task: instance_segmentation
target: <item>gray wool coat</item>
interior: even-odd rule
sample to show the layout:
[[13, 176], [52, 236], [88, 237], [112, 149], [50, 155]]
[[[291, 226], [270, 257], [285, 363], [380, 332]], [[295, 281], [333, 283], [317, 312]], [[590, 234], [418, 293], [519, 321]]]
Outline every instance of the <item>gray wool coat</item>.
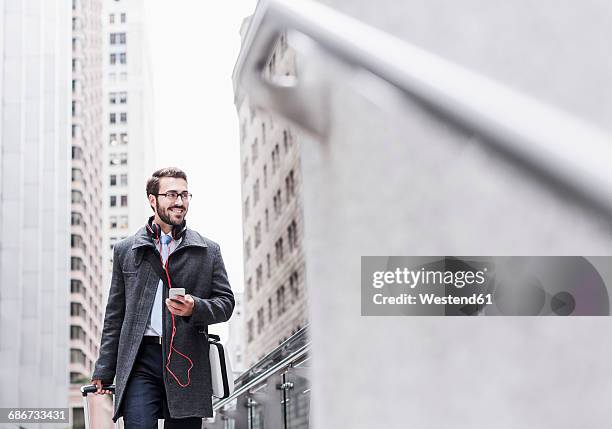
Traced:
[[[181, 243], [168, 257], [168, 267], [172, 287], [184, 287], [186, 294], [192, 295], [195, 302], [193, 313], [189, 317], [175, 316], [176, 330], [170, 368], [182, 384], [186, 384], [188, 363], [176, 350], [190, 357], [193, 363], [190, 373], [190, 384], [186, 387], [181, 387], [165, 367], [169, 351], [172, 326], [171, 316], [164, 303], [168, 295], [168, 286], [164, 275], [163, 301], [163, 375], [169, 412], [172, 418], [201, 417], [212, 417], [212, 392], [208, 340], [208, 325], [227, 321], [232, 314], [235, 304], [218, 244], [187, 228]], [[106, 309], [99, 355], [92, 377], [111, 384], [115, 378], [115, 407], [113, 417], [113, 422], [123, 415], [122, 404], [123, 394], [148, 322], [160, 277], [152, 265], [156, 260], [160, 269], [159, 253], [152, 239], [143, 226], [137, 233], [117, 243], [114, 247], [112, 280]]]

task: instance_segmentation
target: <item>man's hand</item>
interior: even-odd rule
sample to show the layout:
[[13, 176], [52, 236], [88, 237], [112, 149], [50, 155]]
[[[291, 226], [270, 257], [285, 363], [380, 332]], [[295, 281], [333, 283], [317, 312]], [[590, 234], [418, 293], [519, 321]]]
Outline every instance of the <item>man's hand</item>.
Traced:
[[92, 384], [93, 384], [97, 387], [97, 391], [95, 393], [96, 395], [101, 394], [112, 394], [112, 391], [108, 390], [103, 390], [102, 387], [103, 385], [102, 380], [96, 379], [97, 380], [92, 380]]
[[192, 314], [194, 306], [194, 301], [191, 295], [187, 294], [184, 296], [177, 296], [172, 299], [167, 298], [165, 302], [168, 309], [172, 314], [182, 316], [189, 316]]

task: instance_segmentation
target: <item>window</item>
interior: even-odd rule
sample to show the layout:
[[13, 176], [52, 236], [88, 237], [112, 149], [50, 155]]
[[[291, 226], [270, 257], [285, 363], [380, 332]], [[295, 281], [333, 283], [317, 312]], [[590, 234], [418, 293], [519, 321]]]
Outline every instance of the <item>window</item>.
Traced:
[[262, 287], [263, 277], [263, 269], [262, 264], [259, 264], [256, 270], [256, 290], [258, 290]]
[[120, 185], [125, 186], [128, 184], [128, 175], [126, 174], [121, 174], [120, 177]]
[[251, 198], [247, 197], [244, 203], [243, 210], [243, 215], [245, 220], [248, 218], [249, 214], [250, 199]]
[[117, 102], [117, 93], [115, 92], [110, 92], [109, 95], [109, 100], [110, 104], [116, 104]]
[[121, 53], [119, 55], [121, 65], [122, 64], [126, 64], [126, 53]]
[[254, 205], [256, 205], [259, 200], [259, 194], [260, 196], [259, 189], [259, 178], [258, 178], [253, 185], [253, 191], [254, 201]]
[[126, 104], [127, 102], [127, 92], [124, 91], [119, 93], [119, 102], [122, 104]]
[[271, 258], [269, 252], [266, 256], [267, 268], [267, 278], [270, 278], [271, 276]]
[[279, 188], [273, 198], [273, 202], [275, 215], [277, 217], [280, 215], [282, 207], [282, 203], [281, 192]]
[[81, 170], [77, 168], [72, 168], [71, 177], [71, 181], [74, 182], [83, 182], [84, 178], [82, 170]]
[[268, 232], [269, 230], [269, 212], [267, 208], [265, 210], [265, 231]]
[[116, 113], [110, 113], [109, 118], [110, 125], [111, 124], [116, 124]]
[[252, 159], [251, 162], [253, 164], [255, 163], [258, 157], [258, 140], [256, 137], [251, 146]]
[[122, 124], [128, 123], [127, 122], [127, 114], [126, 112], [122, 112], [121, 114], [120, 112], [120, 120]]
[[70, 339], [76, 339], [74, 340], [81, 339], [85, 339], [85, 332], [82, 327], [75, 325], [71, 325], [70, 328]]
[[121, 23], [126, 23], [126, 13], [121, 13], [120, 18]]
[[250, 257], [251, 249], [251, 239], [249, 236], [245, 242], [245, 250], [244, 248], [245, 256], [245, 257], [247, 261]]
[[121, 206], [124, 207], [128, 205], [128, 196], [126, 195], [121, 195]]
[[247, 342], [249, 343], [253, 341], [253, 321], [252, 319], [247, 322]]
[[117, 145], [118, 141], [117, 140], [117, 135], [116, 133], [113, 133], [109, 134], [109, 143], [112, 147], [113, 146]]
[[114, 175], [110, 175], [110, 186], [116, 186], [117, 184], [117, 175], [113, 174]]
[[110, 64], [113, 65], [117, 63], [117, 55], [115, 53], [111, 53], [110, 56]]
[[273, 317], [272, 310], [272, 298], [268, 298], [268, 318], [269, 322], [271, 322]]
[[292, 251], [297, 248], [297, 226], [295, 220], [292, 220], [291, 224], [289, 225], [287, 229], [288, 235], [288, 242], [290, 251]]
[[115, 45], [117, 42], [117, 33], [110, 33], [110, 43], [111, 45]]
[[118, 228], [128, 228], [128, 216], [124, 215], [123, 215], [119, 217]]
[[256, 225], [255, 226], [254, 232], [255, 234], [255, 248], [257, 248], [261, 242], [261, 221], [258, 221]]
[[294, 271], [290, 276], [289, 281], [290, 283], [291, 301], [292, 304], [298, 300], [299, 298], [298, 279], [298, 275], [297, 271]]
[[291, 136], [287, 130], [283, 130], [283, 141], [285, 153], [289, 152], [288, 151], [289, 146], [291, 146], [292, 142]]
[[291, 170], [285, 179], [286, 191], [286, 196], [287, 202], [289, 202], [291, 197], [295, 196], [295, 186], [294, 175], [293, 170]]
[[126, 44], [126, 33], [124, 32], [118, 34], [119, 44], [124, 45]]
[[114, 14], [110, 14], [109, 17], [109, 22], [110, 24], [114, 24], [115, 22], [115, 16]]
[[82, 214], [78, 212], [71, 212], [71, 225], [83, 225], [84, 223]]
[[[71, 348], [70, 351], [70, 362], [73, 363], [78, 363], [84, 365], [85, 365], [86, 361], [86, 356], [83, 351], [79, 349], [75, 349]], [[85, 312], [81, 313], [79, 314], [85, 314], [83, 313]], [[82, 304], [78, 304], [79, 306]], [[71, 303], [74, 304], [76, 303]]]
[[281, 236], [275, 243], [275, 260], [277, 265], [278, 265], [283, 262], [284, 258], [283, 249], [283, 240]]
[[120, 143], [123, 144], [127, 144], [128, 142], [128, 134], [126, 133], [121, 133], [120, 136]]
[[82, 236], [81, 236], [77, 234], [71, 234], [71, 248], [76, 248], [81, 249], [85, 251], [86, 247], [84, 242]]
[[117, 227], [117, 216], [110, 216], [110, 228], [112, 229], [116, 229]]
[[267, 166], [265, 163], [263, 167], [263, 172], [264, 188], [268, 187], [267, 186]]
[[272, 171], [273, 175], [276, 171], [276, 170], [280, 168], [280, 151], [279, 146], [277, 143], [271, 153], [272, 163]]
[[84, 201], [82, 192], [77, 190], [72, 190], [71, 193], [71, 202], [76, 204], [81, 203], [85, 202]]
[[246, 122], [247, 121], [243, 120], [240, 127], [240, 133], [241, 143], [243, 143], [246, 136]]
[[261, 307], [260, 307], [257, 312], [257, 332], [259, 335], [262, 331], [264, 326], [264, 309]]
[[129, 155], [125, 152], [119, 154], [119, 160], [121, 165], [127, 165], [127, 155]]
[[252, 278], [249, 278], [247, 282], [246, 289], [246, 297], [247, 301], [251, 300], [252, 298]]
[[282, 285], [277, 289], [276, 293], [277, 301], [277, 312], [278, 316], [282, 315], [285, 311], [286, 310], [285, 305], [285, 289], [284, 285]]
[[71, 279], [71, 293], [80, 293], [84, 292], [84, 290], [83, 285], [81, 281], [76, 279]]
[[110, 207], [116, 207], [117, 203], [117, 197], [115, 195], [111, 195], [110, 198]]
[[263, 123], [261, 124], [262, 130], [262, 145], [264, 145], [266, 141], [266, 127], [265, 123]]
[[84, 262], [83, 261], [80, 257], [71, 257], [71, 270], [74, 271], [80, 271], [84, 272], [86, 271]]

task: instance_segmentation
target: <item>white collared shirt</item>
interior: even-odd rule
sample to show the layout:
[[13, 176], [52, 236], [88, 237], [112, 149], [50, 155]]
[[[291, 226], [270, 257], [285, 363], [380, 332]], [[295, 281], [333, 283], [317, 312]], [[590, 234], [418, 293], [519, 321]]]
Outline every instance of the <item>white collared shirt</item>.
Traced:
[[[148, 323], [144, 335], [147, 336], [163, 336], [163, 331], [162, 325], [164, 308], [163, 297], [163, 287], [165, 287], [162, 280], [160, 278], [154, 302], [152, 306]], [[169, 255], [176, 249], [183, 238], [179, 238], [176, 242], [174, 239], [169, 242]], [[155, 240], [155, 244], [161, 255], [161, 240]], [[172, 234], [166, 234], [162, 232], [162, 236], [168, 236]]]

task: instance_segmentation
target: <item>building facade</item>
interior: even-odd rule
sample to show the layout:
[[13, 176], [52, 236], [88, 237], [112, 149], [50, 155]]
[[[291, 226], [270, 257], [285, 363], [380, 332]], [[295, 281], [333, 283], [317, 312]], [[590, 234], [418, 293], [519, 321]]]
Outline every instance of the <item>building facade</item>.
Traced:
[[231, 319], [227, 322], [228, 330], [228, 339], [225, 344], [226, 348], [231, 354], [230, 358], [232, 365], [232, 370], [234, 374], [234, 379], [237, 379], [247, 368], [245, 364], [245, 352], [244, 309], [244, 292], [234, 292], [235, 306]]
[[[240, 124], [244, 251], [244, 315], [246, 334], [245, 361], [247, 368], [307, 324], [307, 306], [305, 290], [304, 255], [302, 247], [303, 226], [302, 205], [300, 193], [301, 182], [298, 135], [295, 130], [249, 103], [248, 97], [237, 96], [236, 104]], [[266, 73], [270, 75], [295, 75], [295, 55], [288, 46], [286, 36], [282, 34], [266, 68]], [[247, 19], [242, 30], [242, 34], [249, 23]]]
[[102, 137], [103, 66], [102, 61], [102, 0], [72, 0], [72, 122], [71, 132], [72, 140], [71, 196], [70, 309], [70, 373], [71, 389], [70, 404], [75, 427], [80, 427], [83, 418], [82, 403], [79, 388], [88, 383], [97, 357], [102, 328], [103, 309], [102, 261], [103, 252], [102, 193], [103, 142]]
[[19, 0], [4, 0], [0, 8], [0, 232], [3, 238], [0, 245], [0, 380], [0, 402], [3, 407], [68, 407], [69, 323], [69, 296], [67, 286], [69, 282], [70, 180], [68, 174], [70, 170], [70, 3], [58, 0], [31, 2]]
[[144, 0], [105, 0], [103, 16], [104, 38], [103, 47], [105, 91], [104, 100], [104, 143], [105, 159], [103, 171], [104, 183], [104, 237], [105, 269], [104, 282], [106, 293], [110, 285], [112, 266], [112, 248], [116, 242], [134, 233], [152, 213], [145, 196], [145, 183], [153, 170], [155, 154], [152, 127], [152, 93], [149, 51], [145, 22]]

